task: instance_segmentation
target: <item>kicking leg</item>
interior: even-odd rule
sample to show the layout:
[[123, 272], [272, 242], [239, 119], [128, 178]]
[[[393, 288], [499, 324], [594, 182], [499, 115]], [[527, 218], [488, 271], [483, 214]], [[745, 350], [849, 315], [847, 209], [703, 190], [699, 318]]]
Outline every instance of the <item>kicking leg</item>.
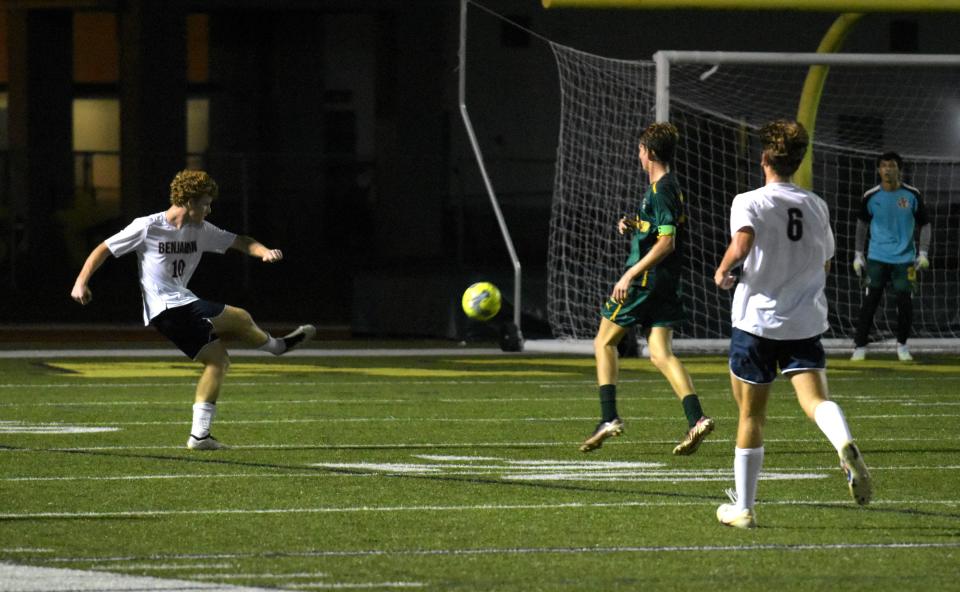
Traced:
[[316, 334], [316, 328], [312, 325], [303, 325], [282, 338], [273, 337], [261, 329], [246, 310], [236, 307], [226, 305], [221, 315], [210, 320], [217, 334], [228, 339], [236, 339], [247, 346], [254, 347], [278, 355], [285, 353], [313, 338]]

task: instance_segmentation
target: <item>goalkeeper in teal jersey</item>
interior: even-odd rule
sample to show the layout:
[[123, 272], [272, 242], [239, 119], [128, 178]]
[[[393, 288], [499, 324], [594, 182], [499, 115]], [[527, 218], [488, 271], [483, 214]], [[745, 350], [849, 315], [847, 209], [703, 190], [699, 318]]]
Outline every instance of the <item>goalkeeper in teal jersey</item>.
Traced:
[[671, 166], [679, 139], [678, 130], [670, 123], [653, 123], [645, 129], [639, 140], [639, 159], [650, 183], [636, 214], [619, 220], [618, 229], [621, 234], [631, 232], [631, 251], [625, 265], [626, 269], [601, 310], [602, 319], [594, 343], [601, 408], [601, 419], [594, 431], [580, 446], [582, 453], [596, 450], [608, 438], [622, 434], [623, 424], [616, 409], [616, 386], [618, 378], [618, 344], [634, 325], [644, 330], [651, 361], [665, 377], [680, 400], [688, 420], [688, 431], [672, 452], [677, 455], [688, 455], [695, 452], [703, 440], [714, 428], [714, 421], [704, 415], [689, 374], [672, 350], [673, 329], [686, 319], [681, 300], [682, 245], [685, 220], [683, 197]]
[[[866, 286], [854, 339], [855, 349], [850, 359], [857, 361], [865, 360], [869, 333], [875, 313], [882, 300], [885, 287], [890, 284], [896, 296], [897, 314], [897, 354], [900, 361], [909, 361], [913, 359], [906, 345], [912, 327], [912, 295], [917, 279], [917, 271], [929, 267], [928, 251], [931, 239], [931, 231], [922, 197], [918, 189], [901, 182], [902, 158], [896, 152], [886, 152], [877, 159], [877, 169], [882, 183], [864, 193], [858, 217], [855, 240], [854, 272], [862, 278], [866, 271]], [[914, 248], [914, 236], [919, 228], [919, 250]], [[868, 230], [870, 237], [865, 259], [864, 255]]]

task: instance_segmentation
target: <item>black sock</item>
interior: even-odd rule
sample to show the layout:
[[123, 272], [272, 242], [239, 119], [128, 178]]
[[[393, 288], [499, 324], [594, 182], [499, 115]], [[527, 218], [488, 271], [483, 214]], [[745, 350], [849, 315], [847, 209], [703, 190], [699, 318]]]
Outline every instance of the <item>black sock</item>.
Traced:
[[696, 394], [690, 394], [683, 397], [682, 402], [683, 408], [688, 421], [689, 427], [695, 426], [698, 420], [705, 415], [704, 414], [698, 397]]
[[618, 417], [616, 406], [616, 385], [612, 384], [608, 384], [599, 386], [602, 421], [607, 422], [612, 420]]

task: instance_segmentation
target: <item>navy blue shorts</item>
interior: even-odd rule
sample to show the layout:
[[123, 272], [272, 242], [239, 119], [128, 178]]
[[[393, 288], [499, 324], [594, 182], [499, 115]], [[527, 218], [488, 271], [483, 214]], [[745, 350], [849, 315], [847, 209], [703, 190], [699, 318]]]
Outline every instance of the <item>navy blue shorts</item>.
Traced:
[[734, 376], [743, 381], [754, 384], [770, 384], [775, 380], [778, 367], [783, 374], [804, 370], [822, 370], [826, 368], [826, 358], [820, 336], [797, 340], [774, 340], [761, 337], [733, 328], [730, 346], [729, 365]]
[[205, 345], [219, 339], [210, 320], [217, 317], [224, 311], [225, 304], [199, 300], [182, 306], [168, 309], [151, 319], [150, 324], [177, 346], [184, 353], [194, 360]]

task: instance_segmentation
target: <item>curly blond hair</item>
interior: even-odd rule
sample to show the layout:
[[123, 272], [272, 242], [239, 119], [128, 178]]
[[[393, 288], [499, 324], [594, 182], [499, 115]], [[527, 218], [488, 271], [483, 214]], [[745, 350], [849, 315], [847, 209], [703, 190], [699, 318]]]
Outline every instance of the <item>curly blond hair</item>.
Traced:
[[196, 170], [182, 170], [176, 174], [170, 185], [170, 200], [173, 205], [180, 206], [185, 206], [190, 199], [208, 196], [214, 198], [218, 197], [218, 185], [210, 175], [204, 171]]
[[800, 122], [794, 120], [780, 119], [764, 125], [759, 132], [762, 147], [768, 163], [779, 176], [784, 177], [792, 176], [799, 167], [805, 155], [809, 140], [808, 132]]

